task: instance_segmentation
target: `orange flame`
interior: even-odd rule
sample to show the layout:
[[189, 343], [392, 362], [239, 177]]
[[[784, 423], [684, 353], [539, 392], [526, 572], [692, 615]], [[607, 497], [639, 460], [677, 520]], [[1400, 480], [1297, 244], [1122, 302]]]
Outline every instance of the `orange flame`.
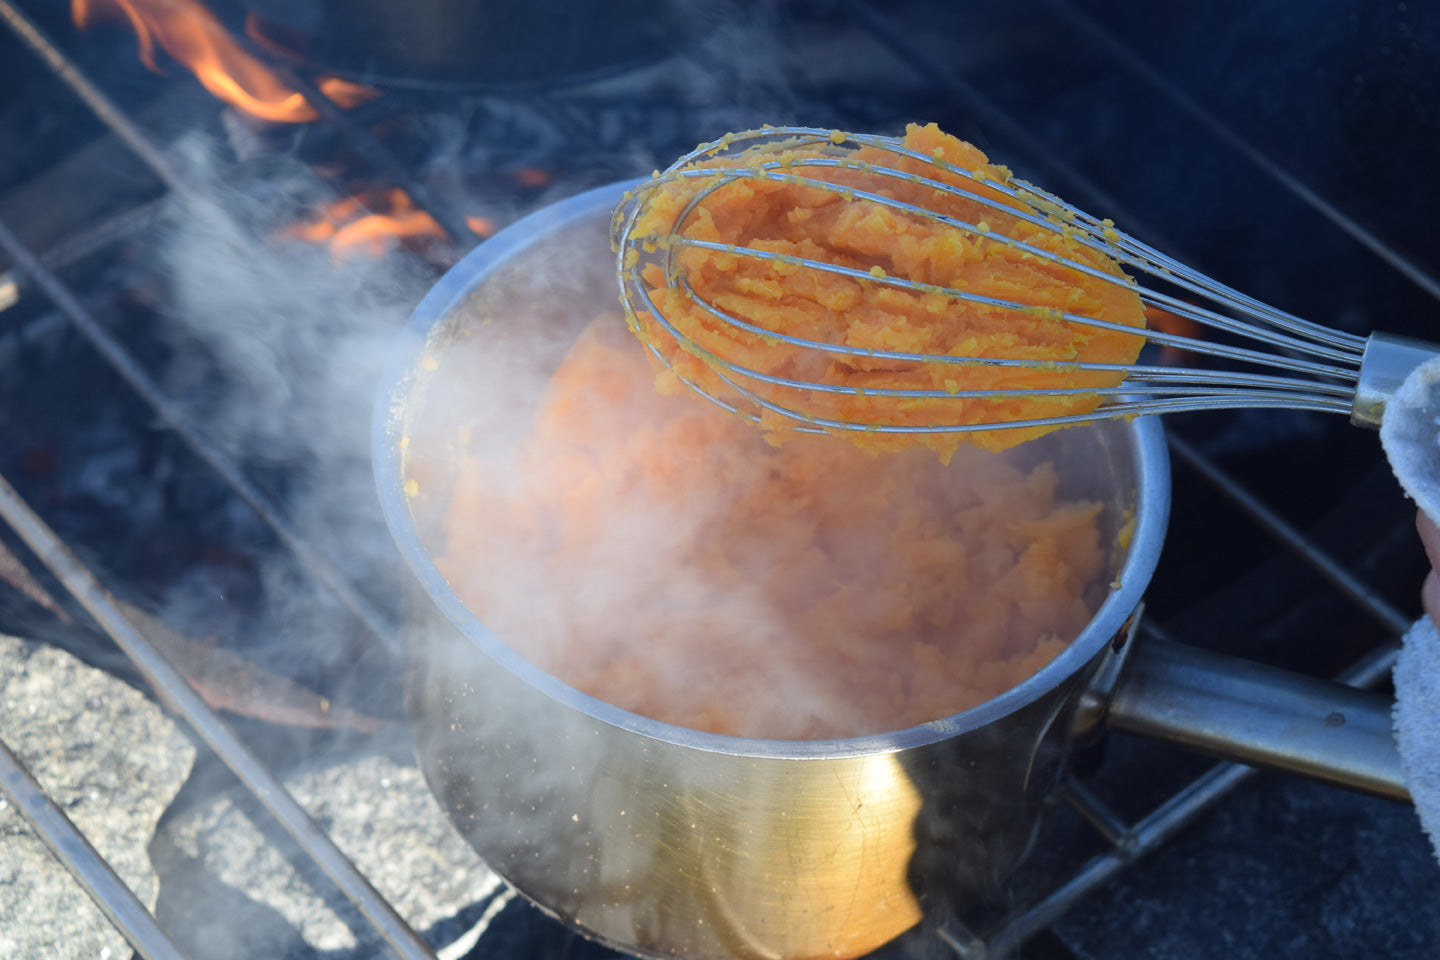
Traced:
[[497, 228], [495, 223], [491, 218], [480, 216], [465, 216], [464, 220], [469, 228], [479, 237], [486, 238], [494, 234]]
[[[1145, 309], [1146, 325], [1150, 328], [1166, 333], [1194, 339], [1205, 339], [1205, 330], [1200, 323], [1194, 320], [1157, 307], [1147, 305]], [[1162, 345], [1156, 361], [1162, 365], [1178, 366], [1192, 363], [1196, 358], [1195, 352], [1186, 348], [1168, 345]]]
[[[398, 187], [361, 196], [347, 198], [322, 205], [316, 219], [286, 227], [279, 232], [278, 237], [316, 243], [328, 243], [333, 258], [339, 262], [357, 253], [375, 257], [383, 256], [395, 239], [427, 237], [444, 240], [446, 233], [428, 212], [416, 209], [410, 196]], [[478, 236], [489, 236], [496, 227], [487, 217], [466, 216], [466, 223]]]
[[553, 178], [547, 171], [534, 167], [524, 167], [514, 171], [513, 176], [515, 180], [523, 186], [532, 187], [541, 187], [549, 184]]
[[[241, 49], [213, 14], [196, 0], [72, 0], [72, 19], [82, 30], [104, 16], [127, 19], [137, 33], [140, 60], [158, 72], [153, 54], [156, 43], [192, 71], [206, 89], [220, 99], [245, 112], [270, 121], [286, 123], [308, 123], [319, 116], [301, 94], [281, 81], [275, 73], [254, 57]], [[378, 96], [377, 90], [333, 77], [322, 78], [318, 86], [324, 95], [342, 107], [351, 107]]]

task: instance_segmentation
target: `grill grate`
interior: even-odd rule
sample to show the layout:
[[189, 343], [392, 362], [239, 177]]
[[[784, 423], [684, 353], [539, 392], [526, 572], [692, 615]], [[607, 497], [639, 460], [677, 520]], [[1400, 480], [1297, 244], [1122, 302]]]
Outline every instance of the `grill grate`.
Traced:
[[[275, 777], [126, 618], [99, 581], [1, 478], [0, 514], [132, 660], [159, 698], [192, 727], [401, 957], [435, 956], [287, 793]], [[14, 264], [11, 273], [0, 279], [0, 302], [16, 300], [30, 284], [51, 301], [169, 429], [182, 439], [269, 528], [315, 582], [331, 593], [375, 638], [394, 647], [394, 618], [374, 605], [343, 575], [321, 547], [304, 541], [281, 509], [173, 403], [130, 351], [89, 311], [54, 271], [153, 222], [161, 201], [151, 201], [40, 257], [26, 247], [5, 224], [0, 224], [0, 243]], [[1062, 914], [1217, 805], [1255, 772], [1239, 765], [1220, 764], [1171, 794], [1142, 817], [1126, 819], [1078, 780], [1062, 790], [1063, 801], [1093, 830], [1104, 851], [1071, 867], [1005, 917], [972, 930], [956, 920], [937, 932], [942, 943], [964, 960], [1008, 954], [1051, 926]], [[1411, 619], [1266, 502], [1187, 441], [1171, 437], [1176, 459], [1235, 506], [1248, 524], [1301, 560], [1388, 637], [1340, 675], [1344, 682], [1368, 687], [1385, 679], [1397, 649], [1393, 642]], [[183, 957], [178, 948], [24, 771], [17, 759], [0, 744], [0, 786], [143, 958]], [[978, 117], [996, 137], [1051, 172], [1054, 188], [1095, 209], [1121, 210], [1102, 188], [1048, 149], [1030, 132], [864, 2], [848, 0], [839, 6], [852, 23]], [[1064, 3], [1052, 5], [1143, 79], [1211, 127], [1215, 135], [1433, 296], [1440, 290], [1422, 269], [1350, 220], [1172, 87], [1096, 23]], [[9, 0], [0, 0], [0, 19], [137, 155], [172, 195], [186, 196], [192, 189], [145, 133]], [[432, 198], [407, 167], [364, 127], [353, 122], [293, 69], [285, 77], [385, 180], [403, 189], [462, 246], [478, 239], [466, 224]], [[577, 128], [576, 136], [594, 137], [572, 114], [550, 105], [550, 114]], [[28, 328], [8, 335], [18, 343], [41, 334]], [[1146, 620], [1141, 629], [1163, 634], [1165, 626]], [[1145, 234], [1144, 222], [1129, 218], [1126, 224]], [[8, 348], [0, 338], [0, 363]]]

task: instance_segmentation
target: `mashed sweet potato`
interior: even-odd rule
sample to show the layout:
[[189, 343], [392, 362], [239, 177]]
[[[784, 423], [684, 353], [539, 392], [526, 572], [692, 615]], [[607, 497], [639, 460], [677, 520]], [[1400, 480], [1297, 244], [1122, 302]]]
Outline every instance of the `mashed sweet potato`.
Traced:
[[751, 425], [690, 393], [658, 395], [642, 348], [613, 314], [594, 322], [574, 345], [550, 381], [528, 437], [510, 455], [464, 455], [445, 519], [439, 567], [463, 599], [505, 642], [560, 679], [594, 696], [645, 716], [701, 730], [756, 738], [826, 739], [884, 732], [942, 718], [991, 698], [1030, 675], [1054, 657], [1092, 616], [1085, 589], [1105, 575], [1095, 504], [1057, 500], [1057, 474], [1049, 464], [1022, 469], [1010, 457], [965, 447], [945, 466], [923, 448], [876, 457], [827, 438], [796, 435], [780, 448], [766, 443]]
[[[834, 189], [792, 184], [776, 176], [752, 176], [723, 184], [687, 215], [684, 208], [717, 177], [663, 180], [642, 189], [635, 235], [651, 237], [649, 262], [634, 253], [657, 310], [697, 348], [731, 364], [774, 376], [870, 391], [881, 388], [938, 390], [950, 395], [920, 399], [800, 390], [741, 380], [739, 384], [806, 417], [876, 425], [943, 425], [1005, 423], [1091, 411], [1101, 402], [1097, 394], [963, 398], [952, 394], [969, 390], [1115, 387], [1124, 377], [1119, 373], [1074, 370], [1067, 362], [1132, 363], [1144, 337], [1066, 322], [1059, 312], [1144, 328], [1143, 304], [1115, 264], [1074, 239], [1003, 212], [1022, 205], [943, 166], [981, 172], [994, 183], [1009, 180], [1008, 170], [991, 164], [981, 151], [931, 126], [909, 126], [903, 145], [940, 164], [832, 144], [759, 146], [739, 155], [704, 161], [705, 166], [732, 167], [779, 160], [789, 172], [898, 199], [972, 224], [974, 231], [945, 225]], [[955, 357], [1029, 359], [1056, 364], [1038, 369], [841, 356], [786, 343], [727, 324], [696, 304], [696, 297], [765, 331], [851, 347]], [[658, 349], [672, 368], [661, 375], [662, 389], [675, 389], [677, 375], [729, 400], [739, 396], [716, 376], [714, 362], [681, 345], [645, 311], [629, 318], [635, 332]], [[947, 457], [964, 441], [999, 450], [1045, 432], [1042, 427], [961, 433], [887, 435], [838, 431], [868, 451], [902, 449], [922, 443]], [[678, 277], [668, 278], [662, 263], [675, 235], [862, 270], [863, 279], [721, 250], [685, 248], [678, 253]], [[819, 155], [894, 167], [944, 181], [997, 201], [999, 207], [862, 170], [805, 166], [797, 161]], [[941, 292], [900, 289], [882, 282], [889, 276], [1024, 305], [1021, 309], [969, 302]], [[1003, 234], [1121, 279], [1117, 285], [997, 241]], [[766, 410], [762, 423], [781, 439], [796, 421]]]

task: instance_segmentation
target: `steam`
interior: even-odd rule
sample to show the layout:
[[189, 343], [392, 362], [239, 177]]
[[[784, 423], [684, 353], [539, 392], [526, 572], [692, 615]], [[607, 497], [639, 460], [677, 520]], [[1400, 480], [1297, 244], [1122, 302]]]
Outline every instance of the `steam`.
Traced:
[[841, 440], [793, 437], [778, 451], [754, 427], [689, 393], [659, 397], [643, 349], [613, 312], [599, 316], [614, 289], [612, 257], [595, 225], [608, 211], [597, 208], [590, 224], [530, 237], [538, 243], [487, 277], [475, 302], [456, 319], [467, 337], [445, 349], [419, 409], [420, 432], [409, 439], [421, 516], [438, 504], [428, 543], [451, 587], [502, 640], [560, 679], [602, 700], [679, 726], [759, 739], [829, 739], [877, 734], [942, 719], [998, 694], [1048, 662], [1084, 625], [1091, 612], [1081, 597], [1104, 563], [1094, 520], [1098, 506], [1057, 501], [1057, 472], [968, 449], [947, 469], [925, 449], [870, 457]]
[[[281, 228], [302, 217], [327, 196], [312, 172], [298, 163], [281, 162], [266, 179], [263, 193], [246, 193], [228, 186], [211, 143], [199, 136], [180, 143], [175, 153], [196, 189], [193, 200], [176, 204], [168, 219], [163, 250], [173, 289], [167, 328], [174, 355], [164, 385], [204, 427], [205, 435], [240, 463], [276, 502], [303, 540], [322, 546], [347, 577], [369, 589], [393, 589], [393, 548], [377, 512], [370, 469], [369, 426], [376, 382], [395, 335], [432, 278], [412, 255], [397, 251], [379, 258], [356, 256], [336, 261], [323, 246], [276, 238]], [[327, 595], [315, 592], [286, 550], [271, 550], [261, 570], [267, 617], [271, 627], [303, 638], [308, 652], [348, 648], [357, 630]], [[207, 583], [191, 581], [169, 598], [166, 614], [181, 625], [214, 613]], [[247, 526], [257, 523], [243, 506], [232, 522]]]
[[[413, 307], [434, 281], [437, 271], [398, 246], [383, 256], [333, 257], [326, 247], [282, 237], [283, 228], [307, 219], [334, 195], [299, 161], [269, 158], [256, 182], [238, 177], [219, 145], [195, 135], [172, 148], [192, 191], [171, 201], [161, 251], [170, 284], [164, 333], [171, 352], [162, 387], [268, 497], [301, 539], [320, 551], [380, 609], [399, 615], [402, 577], [395, 548], [379, 510], [371, 467], [370, 428], [380, 374]], [[161, 600], [163, 620], [197, 638], [227, 631], [279, 637], [263, 645], [261, 664], [300, 679], [318, 674], [338, 706], [392, 719], [401, 716], [399, 670], [381, 639], [369, 636], [349, 611], [315, 582], [248, 507], [227, 496], [224, 520], [258, 556], [257, 585], [216, 565], [195, 565]], [[369, 837], [375, 822], [335, 817], [340, 829], [328, 828], [353, 860], [371, 870], [376, 857], [405, 850], [404, 830], [431, 830], [414, 849], [456, 864], [446, 886], [388, 890], [387, 895], [418, 929], [433, 926], [439, 905], [453, 905], [467, 886], [482, 893], [491, 875], [459, 854], [460, 839], [442, 822], [402, 825], [397, 836]], [[223, 856], [205, 866], [220, 883], [233, 883], [257, 903], [268, 897], [263, 877], [274, 875], [281, 847], [249, 843], [250, 828], [235, 868], [227, 875]], [[353, 943], [342, 922], [323, 911], [323, 937], [294, 918], [301, 904], [320, 902], [336, 894], [322, 882], [309, 897], [288, 886], [277, 904], [289, 921], [318, 943]], [[245, 915], [215, 910], [190, 948], [198, 956], [225, 952], [227, 942], [246, 943]], [[380, 755], [353, 763], [355, 777], [408, 752], [398, 729], [368, 739], [364, 748]], [[350, 811], [375, 801], [361, 792], [334, 796], [334, 786], [307, 797], [311, 815], [326, 821], [329, 802]], [[244, 622], [228, 593], [258, 588], [258, 613]], [[280, 728], [268, 743], [286, 740], [289, 762], [311, 761], [295, 754], [313, 742]], [[187, 867], [170, 864], [169, 875], [178, 886], [187, 886]], [[323, 781], [330, 772], [311, 768], [300, 782]], [[171, 899], [184, 904], [205, 893], [175, 891]], [[286, 884], [310, 885], [309, 873], [287, 876]], [[420, 776], [411, 768], [403, 776], [418, 790]], [[369, 875], [394, 877], [403, 871], [393, 867]]]

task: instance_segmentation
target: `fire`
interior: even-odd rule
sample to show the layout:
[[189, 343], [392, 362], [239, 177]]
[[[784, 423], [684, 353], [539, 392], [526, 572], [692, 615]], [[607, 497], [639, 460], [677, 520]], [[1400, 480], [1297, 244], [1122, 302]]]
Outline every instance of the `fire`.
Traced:
[[513, 176], [516, 181], [523, 186], [532, 187], [539, 187], [547, 185], [552, 181], [552, 177], [547, 171], [534, 167], [524, 167], [514, 171]]
[[[410, 196], [398, 187], [335, 201], [322, 206], [314, 220], [289, 226], [278, 232], [281, 238], [328, 244], [333, 258], [339, 261], [359, 253], [374, 257], [382, 257], [396, 239], [423, 238], [445, 239], [446, 233], [430, 214], [416, 208]], [[486, 217], [466, 216], [465, 222], [478, 236], [488, 236], [495, 231], [495, 224]]]
[[[72, 19], [82, 30], [103, 17], [127, 19], [137, 33], [140, 59], [151, 69], [158, 71], [154, 56], [155, 43], [192, 71], [204, 87], [220, 99], [245, 112], [273, 122], [308, 123], [319, 116], [301, 94], [281, 81], [271, 69], [239, 47], [216, 17], [196, 0], [72, 0]], [[319, 86], [326, 97], [343, 107], [352, 107], [379, 95], [376, 90], [337, 78], [321, 78]]]
[[[1147, 327], [1169, 334], [1196, 339], [1205, 339], [1205, 331], [1201, 324], [1194, 320], [1154, 306], [1146, 306], [1145, 313]], [[1168, 345], [1162, 345], [1156, 362], [1163, 365], [1178, 366], [1192, 363], [1196, 358], [1195, 352], [1185, 348]]]

